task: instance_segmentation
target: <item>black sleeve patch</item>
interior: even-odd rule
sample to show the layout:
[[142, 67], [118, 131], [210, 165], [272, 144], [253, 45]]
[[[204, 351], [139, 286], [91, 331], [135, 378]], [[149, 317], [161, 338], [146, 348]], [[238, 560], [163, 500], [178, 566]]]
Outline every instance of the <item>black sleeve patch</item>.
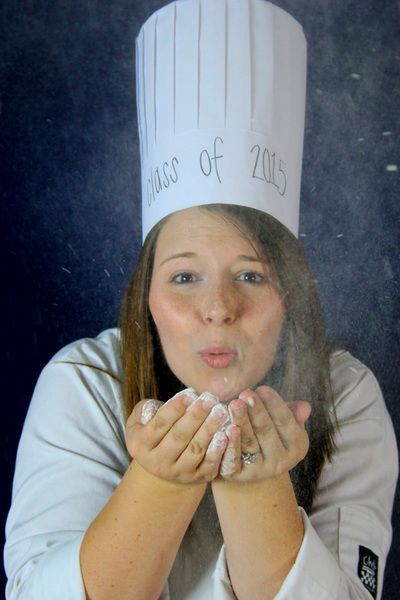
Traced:
[[358, 576], [365, 587], [370, 593], [375, 600], [377, 596], [378, 576], [378, 556], [369, 549], [361, 545], [360, 544], [359, 549]]

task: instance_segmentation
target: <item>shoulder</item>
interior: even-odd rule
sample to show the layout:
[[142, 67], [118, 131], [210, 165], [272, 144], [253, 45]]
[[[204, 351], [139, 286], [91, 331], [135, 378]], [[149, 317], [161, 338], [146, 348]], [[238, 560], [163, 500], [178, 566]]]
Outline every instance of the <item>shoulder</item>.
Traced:
[[379, 419], [390, 420], [378, 381], [370, 369], [360, 361], [354, 357], [348, 352], [343, 350], [339, 350], [332, 353], [330, 361], [331, 379], [334, 401], [334, 407], [339, 422], [343, 420]]
[[122, 371], [120, 353], [120, 334], [118, 329], [107, 329], [94, 338], [83, 338], [67, 345], [57, 352], [43, 369], [37, 382], [27, 415], [27, 422], [37, 421], [44, 424], [49, 423], [53, 426], [54, 422], [60, 420], [76, 423], [81, 419], [87, 424], [95, 419], [102, 423], [107, 421], [120, 435], [124, 418], [124, 413], [121, 382], [122, 378]]
[[75, 364], [103, 371], [119, 380], [122, 380], [122, 370], [120, 354], [120, 332], [118, 328], [111, 328], [101, 332], [100, 334], [93, 338], [88, 337], [82, 338], [67, 345], [58, 351], [49, 361], [48, 365], [57, 364]]

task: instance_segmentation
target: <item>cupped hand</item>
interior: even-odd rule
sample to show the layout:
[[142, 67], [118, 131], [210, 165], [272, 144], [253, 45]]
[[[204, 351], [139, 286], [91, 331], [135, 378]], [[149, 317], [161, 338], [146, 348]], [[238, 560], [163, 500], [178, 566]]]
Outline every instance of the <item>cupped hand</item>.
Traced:
[[146, 471], [159, 478], [176, 483], [202, 483], [209, 482], [217, 476], [223, 454], [227, 444], [227, 436], [219, 430], [228, 417], [227, 409], [211, 394], [205, 393], [198, 397], [190, 390], [184, 390], [160, 407], [156, 400], [144, 400], [136, 405], [126, 424], [125, 439], [128, 452]]
[[[256, 391], [246, 390], [240, 394], [238, 399], [232, 400], [229, 406], [232, 424], [226, 430], [229, 441], [224, 453], [220, 469], [220, 477], [231, 481], [246, 482], [272, 478], [290, 470], [306, 456], [309, 446], [309, 440], [304, 425], [310, 415], [311, 407], [308, 402], [299, 401], [289, 404], [285, 403], [277, 392], [266, 386], [259, 386]], [[243, 454], [247, 457], [248, 462], [242, 460]]]

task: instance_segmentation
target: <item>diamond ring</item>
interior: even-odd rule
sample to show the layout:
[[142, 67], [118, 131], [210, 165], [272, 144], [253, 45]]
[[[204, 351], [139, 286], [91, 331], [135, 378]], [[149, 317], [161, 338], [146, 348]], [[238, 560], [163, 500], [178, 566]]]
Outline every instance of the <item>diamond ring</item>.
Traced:
[[253, 453], [249, 452], [242, 452], [241, 455], [241, 459], [244, 464], [248, 465], [253, 463], [256, 461], [257, 457], [260, 453], [258, 452]]

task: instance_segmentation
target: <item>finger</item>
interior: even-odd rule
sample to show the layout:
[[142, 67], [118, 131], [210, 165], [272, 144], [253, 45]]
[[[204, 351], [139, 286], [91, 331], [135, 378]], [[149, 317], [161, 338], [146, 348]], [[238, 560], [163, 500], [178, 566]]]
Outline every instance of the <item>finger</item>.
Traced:
[[202, 461], [197, 470], [197, 474], [201, 479], [205, 479], [208, 481], [212, 481], [218, 474], [222, 457], [228, 442], [228, 438], [225, 432], [217, 429], [212, 438]]
[[144, 402], [141, 409], [140, 416], [140, 422], [144, 425], [148, 423], [154, 416], [161, 406], [163, 406], [163, 402], [153, 399], [149, 399]]
[[125, 434], [125, 441], [127, 449], [131, 457], [137, 458], [144, 453], [153, 451], [175, 423], [185, 414], [188, 407], [197, 397], [192, 389], [186, 389], [176, 395], [165, 403], [153, 399], [140, 401], [134, 408], [126, 423]]
[[[192, 470], [198, 467], [203, 460], [215, 435], [229, 418], [229, 414], [227, 409], [223, 404], [219, 403], [213, 407], [206, 418], [178, 458], [177, 465], [181, 468], [188, 470]], [[226, 436], [217, 436], [215, 440], [215, 445], [222, 441]], [[196, 411], [195, 407], [191, 412]]]
[[[194, 401], [189, 394], [179, 393], [163, 404], [150, 420], [145, 426], [146, 438], [149, 442], [151, 448], [156, 447], [177, 422], [185, 415], [188, 407]], [[140, 415], [143, 408], [142, 402], [137, 405], [137, 414]]]
[[287, 404], [294, 416], [297, 422], [302, 426], [306, 423], [310, 416], [312, 408], [310, 403], [305, 401], [295, 401]]
[[294, 446], [302, 443], [303, 437], [307, 435], [303, 427], [297, 421], [292, 411], [276, 391], [265, 386], [262, 386], [256, 389], [264, 403], [284, 447], [288, 450], [292, 450]]
[[[136, 404], [126, 423], [125, 432], [125, 442], [131, 456], [135, 457], [140, 448], [145, 448], [148, 450], [152, 450], [154, 446], [158, 443], [159, 439], [154, 433], [154, 426], [145, 423], [149, 421], [150, 418], [153, 422], [151, 415], [157, 413], [157, 408], [162, 402], [152, 399], [147, 400], [143, 400]], [[182, 399], [177, 399], [169, 413], [170, 422], [169, 427], [173, 424], [174, 419], [178, 419], [180, 415], [184, 414], [186, 410], [186, 406]]]
[[140, 422], [143, 424], [147, 424], [151, 420], [161, 407], [169, 405], [175, 398], [183, 396], [185, 397], [185, 404], [188, 403], [187, 410], [190, 408], [190, 404], [194, 402], [198, 397], [195, 392], [194, 388], [186, 388], [176, 394], [170, 399], [165, 402], [153, 399], [150, 399], [145, 402], [142, 407], [140, 417]]
[[[161, 457], [165, 456], [169, 461], [176, 460], [184, 451], [209, 414], [212, 408], [218, 404], [218, 399], [208, 392], [204, 392], [199, 398], [190, 405], [190, 410], [187, 410], [173, 425], [168, 431], [168, 435], [162, 436], [158, 445], [158, 449]], [[149, 424], [150, 427], [154, 422], [157, 427], [156, 422], [162, 412], [161, 408]], [[185, 399], [185, 395], [178, 399]], [[171, 402], [171, 408], [174, 403]]]
[[253, 453], [260, 451], [260, 447], [248, 415], [246, 402], [240, 398], [230, 401], [229, 408], [232, 423], [240, 427], [241, 445], [241, 451]]
[[204, 461], [205, 460], [210, 457], [221, 454], [225, 448], [228, 441], [228, 438], [225, 432], [218, 429], [213, 436], [207, 449]]
[[271, 460], [271, 456], [278, 456], [285, 449], [274, 423], [268, 411], [264, 401], [257, 389], [256, 391], [246, 390], [239, 395], [239, 398], [246, 401], [249, 418], [253, 431], [263, 455], [264, 460]]
[[128, 418], [125, 427], [127, 433], [139, 424], [144, 424], [142, 417], [146, 420], [147, 416], [152, 410], [151, 405], [154, 403], [158, 403], [159, 401], [152, 399], [146, 399], [137, 403], [134, 407], [131, 413]]
[[194, 388], [186, 388], [177, 393], [170, 399], [165, 402], [165, 405], [168, 405], [170, 401], [171, 402], [173, 398], [184, 396], [186, 397], [189, 404], [187, 410], [189, 409], [191, 404], [198, 399], [199, 396], [196, 393]]
[[226, 430], [226, 433], [228, 437], [228, 442], [220, 466], [220, 475], [225, 478], [228, 478], [240, 472], [242, 468], [241, 457], [241, 429], [236, 425], [231, 424]]

